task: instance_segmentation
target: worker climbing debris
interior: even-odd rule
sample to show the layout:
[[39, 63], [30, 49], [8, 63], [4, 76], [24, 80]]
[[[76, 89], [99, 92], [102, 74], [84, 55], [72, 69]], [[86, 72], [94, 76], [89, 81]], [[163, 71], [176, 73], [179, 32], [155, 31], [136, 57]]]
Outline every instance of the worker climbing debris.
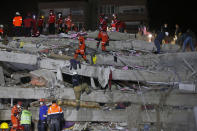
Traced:
[[88, 94], [92, 93], [91, 92], [91, 90], [90, 90], [88, 85], [85, 83], [81, 83], [80, 80], [81, 82], [80, 77], [75, 70], [74, 72], [73, 70], [72, 79], [72, 83], [74, 88], [74, 92], [77, 105], [76, 108], [78, 111], [80, 107], [80, 101], [81, 93], [84, 91]]
[[103, 30], [101, 30], [98, 35], [97, 49], [98, 49], [100, 45], [100, 41], [101, 43], [101, 45], [102, 51], [106, 51], [106, 46], [109, 46], [109, 37], [105, 29]]
[[76, 60], [79, 54], [80, 54], [87, 63], [87, 60], [85, 50], [86, 49], [85, 40], [83, 36], [79, 33], [78, 37], [79, 41], [79, 45], [78, 49], [76, 49], [74, 57]]

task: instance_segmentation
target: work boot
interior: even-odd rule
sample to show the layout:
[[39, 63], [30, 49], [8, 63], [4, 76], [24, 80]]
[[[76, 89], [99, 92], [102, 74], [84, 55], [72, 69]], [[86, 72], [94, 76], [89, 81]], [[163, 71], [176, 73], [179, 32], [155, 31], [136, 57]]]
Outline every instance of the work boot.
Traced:
[[90, 64], [89, 60], [85, 59], [87, 60], [85, 60], [87, 64]]

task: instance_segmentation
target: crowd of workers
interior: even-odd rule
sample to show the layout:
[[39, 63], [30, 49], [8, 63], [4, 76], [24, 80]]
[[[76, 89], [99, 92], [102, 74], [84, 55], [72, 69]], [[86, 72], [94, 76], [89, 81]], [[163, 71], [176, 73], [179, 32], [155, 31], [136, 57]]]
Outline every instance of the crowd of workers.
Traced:
[[[48, 20], [45, 20], [45, 18], [42, 14], [38, 19], [37, 17], [34, 13], [32, 16], [29, 12], [24, 20], [23, 19], [19, 12], [16, 12], [16, 16], [13, 19], [13, 23], [15, 36], [22, 36], [23, 34], [24, 32], [24, 36], [28, 37], [33, 36], [38, 36], [43, 33], [43, 29], [47, 26], [49, 34], [55, 34], [57, 28], [58, 33], [68, 33], [68, 31], [73, 30], [77, 31], [77, 29], [73, 23], [71, 17], [71, 15], [68, 15], [68, 17], [64, 19], [61, 12], [58, 13], [57, 18], [53, 10], [50, 10], [48, 18]], [[23, 33], [22, 32], [23, 30]]]
[[[160, 52], [161, 46], [163, 44], [168, 44], [174, 42], [174, 44], [176, 44], [181, 45], [183, 53], [186, 49], [188, 44], [190, 45], [191, 51], [193, 51], [195, 50], [196, 42], [196, 38], [194, 32], [193, 32], [189, 29], [185, 30], [187, 31], [183, 33], [181, 30], [181, 29], [178, 24], [175, 24], [175, 30], [173, 32], [171, 31], [170, 30], [167, 23], [165, 23], [162, 27], [161, 25], [161, 29], [156, 31], [154, 36], [155, 36], [153, 40], [154, 40], [154, 43], [157, 49], [158, 50], [154, 53], [158, 54], [162, 52]], [[150, 33], [145, 25], [140, 25], [138, 31], [141, 35], [149, 37], [150, 35], [152, 38], [153, 34]]]
[[[40, 105], [39, 112], [38, 131], [47, 131], [47, 127], [49, 127], [50, 131], [59, 131], [63, 128], [65, 123], [64, 116], [62, 108], [58, 105], [56, 100], [53, 100], [51, 106], [48, 107], [46, 104], [46, 99], [40, 99], [39, 102]], [[29, 109], [28, 111], [29, 103], [24, 104], [20, 101], [18, 101], [17, 104], [12, 107], [11, 114], [11, 122], [12, 124], [11, 131], [31, 131], [32, 129], [32, 114]], [[74, 59], [71, 59], [71, 65], [72, 63], [71, 70], [73, 67], [72, 82], [74, 91], [76, 102], [76, 107], [77, 111], [79, 110], [80, 106], [80, 99], [81, 95], [84, 91], [88, 94], [92, 93], [91, 92], [91, 90], [88, 85], [88, 84], [82, 82], [80, 77], [77, 72], [77, 67], [76, 63], [78, 63], [80, 68], [80, 63]], [[2, 122], [4, 123], [1, 123], [0, 129], [7, 131], [8, 128], [9, 130], [9, 126], [8, 123]]]
[[[62, 129], [64, 122], [64, 116], [62, 108], [56, 103], [56, 100], [53, 100], [51, 105], [49, 108], [45, 103], [45, 99], [40, 99], [39, 101], [40, 107], [39, 112], [38, 131], [47, 131], [47, 125], [49, 126], [50, 130], [51, 131], [59, 131]], [[0, 128], [0, 130], [6, 131], [11, 130], [9, 131], [29, 131], [33, 130], [32, 121], [32, 114], [30, 110], [28, 110], [28, 104], [24, 104], [20, 101], [18, 101], [18, 103], [12, 107], [11, 114], [11, 122], [12, 124], [11, 129], [10, 129], [9, 124], [5, 122], [1, 123]]]

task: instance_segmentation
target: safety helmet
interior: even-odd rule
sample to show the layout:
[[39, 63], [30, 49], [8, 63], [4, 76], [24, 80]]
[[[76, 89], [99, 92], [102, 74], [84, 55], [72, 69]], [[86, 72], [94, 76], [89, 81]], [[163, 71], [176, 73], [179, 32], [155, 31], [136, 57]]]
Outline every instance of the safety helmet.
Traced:
[[41, 18], [44, 19], [44, 16], [42, 14]]
[[16, 12], [16, 15], [20, 15], [20, 13], [18, 12]]
[[0, 24], [0, 28], [3, 28], [5, 26], [1, 25]]
[[22, 105], [22, 101], [18, 101], [17, 104], [21, 106]]
[[4, 122], [2, 124], [1, 122], [0, 129], [9, 129], [9, 127], [8, 123]]
[[38, 101], [43, 102], [46, 100], [43, 98], [42, 98]]
[[78, 72], [74, 71], [73, 70], [72, 75], [77, 75], [77, 73]]

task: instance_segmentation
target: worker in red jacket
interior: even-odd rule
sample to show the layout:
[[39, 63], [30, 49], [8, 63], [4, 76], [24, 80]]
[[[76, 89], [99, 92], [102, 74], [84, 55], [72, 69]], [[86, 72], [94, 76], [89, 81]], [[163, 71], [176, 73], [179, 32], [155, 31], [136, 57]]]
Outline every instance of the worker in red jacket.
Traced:
[[2, 25], [0, 25], [0, 38], [1, 36], [0, 40], [3, 36], [4, 34], [4, 26]]
[[43, 15], [41, 16], [40, 17], [37, 23], [39, 32], [41, 35], [43, 33], [44, 21], [44, 16]]
[[56, 17], [53, 11], [54, 10], [50, 10], [49, 19], [48, 18], [49, 30], [49, 34], [55, 34], [55, 27]]
[[37, 22], [36, 15], [34, 13], [32, 17], [33, 25], [32, 34], [35, 35], [37, 31]]
[[31, 36], [31, 32], [33, 21], [32, 17], [31, 19], [31, 15], [32, 14], [28, 13], [26, 18], [24, 20], [24, 25], [25, 37], [30, 37]]
[[119, 32], [124, 33], [125, 32], [126, 24], [122, 21], [120, 21], [119, 28]]
[[72, 21], [71, 16], [70, 14], [67, 18], [66, 17], [64, 21], [65, 23], [65, 33], [68, 33], [68, 31], [71, 31], [73, 23], [72, 25]]
[[99, 30], [105, 30], [106, 32], [107, 28], [107, 17], [103, 14], [101, 14], [99, 18]]
[[76, 49], [74, 57], [76, 60], [78, 56], [78, 54], [82, 55], [83, 58], [86, 62], [87, 60], [85, 53], [85, 41], [84, 37], [80, 34], [78, 34], [79, 36], [78, 40], [79, 38], [79, 47], [80, 48]]
[[102, 50], [102, 51], [106, 51], [106, 47], [109, 43], [109, 37], [106, 31], [107, 30], [103, 30], [99, 32], [98, 37], [99, 42], [97, 44], [97, 48], [99, 48], [100, 42], [101, 40]]
[[58, 34], [65, 32], [63, 30], [63, 20], [62, 13], [60, 11], [58, 14], [57, 24], [58, 26], [57, 25]]
[[15, 36], [21, 36], [22, 24], [22, 17], [19, 12], [16, 12], [16, 16], [13, 18], [13, 22], [14, 28]]

